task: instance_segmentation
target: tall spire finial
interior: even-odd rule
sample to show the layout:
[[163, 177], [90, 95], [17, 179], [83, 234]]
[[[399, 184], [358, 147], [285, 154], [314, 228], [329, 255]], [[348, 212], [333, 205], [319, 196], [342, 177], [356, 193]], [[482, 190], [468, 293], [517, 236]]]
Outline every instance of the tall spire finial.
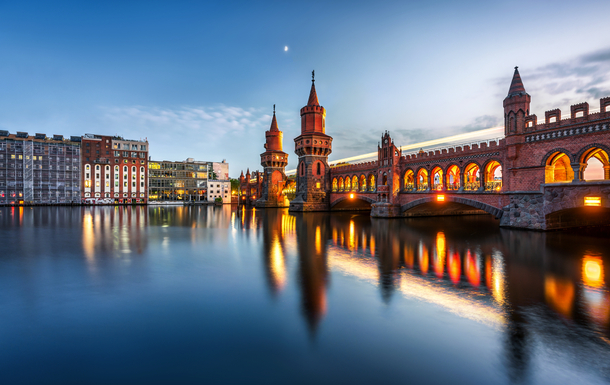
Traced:
[[315, 70], [312, 70], [312, 82], [315, 82]]
[[273, 113], [275, 116], [275, 103], [273, 106]]
[[514, 69], [517, 70], [518, 68], [518, 66], [515, 66]]

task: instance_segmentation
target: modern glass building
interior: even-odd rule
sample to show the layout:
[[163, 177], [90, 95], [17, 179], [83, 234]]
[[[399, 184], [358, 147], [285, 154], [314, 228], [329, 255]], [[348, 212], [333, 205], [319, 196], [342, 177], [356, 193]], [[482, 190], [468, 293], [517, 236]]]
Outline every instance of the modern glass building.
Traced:
[[36, 134], [32, 136], [25, 132], [19, 132], [10, 135], [8, 131], [0, 131], [0, 204], [61, 204], [80, 203], [80, 137], [72, 137], [68, 140], [61, 135], [55, 135], [50, 139], [44, 134]]
[[149, 161], [149, 201], [207, 201], [208, 178], [210, 177], [214, 169], [213, 162], [202, 162], [189, 158], [184, 161]]

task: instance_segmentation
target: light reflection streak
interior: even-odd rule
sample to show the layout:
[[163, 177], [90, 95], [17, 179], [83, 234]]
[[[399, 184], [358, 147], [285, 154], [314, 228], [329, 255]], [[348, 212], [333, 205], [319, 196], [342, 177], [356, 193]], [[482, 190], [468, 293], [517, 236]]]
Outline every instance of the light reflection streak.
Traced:
[[568, 279], [557, 277], [551, 274], [547, 274], [544, 281], [545, 297], [548, 304], [559, 313], [567, 318], [571, 318], [572, 312], [572, 307], [574, 296], [574, 284]]
[[465, 271], [469, 282], [472, 286], [479, 287], [480, 283], [480, 274], [479, 261], [478, 254], [473, 253], [469, 250], [467, 250]]
[[445, 257], [445, 249], [446, 245], [445, 234], [442, 232], [438, 232], [436, 239], [436, 247], [434, 255], [434, 269], [437, 277], [442, 278], [444, 273]]
[[583, 300], [587, 313], [592, 320], [600, 326], [610, 326], [610, 294], [605, 286], [604, 272], [603, 267], [603, 261], [600, 257], [594, 256], [586, 255], [583, 257], [582, 270], [582, 278], [584, 286]]
[[[414, 298], [440, 306], [456, 315], [496, 328], [506, 324], [505, 315], [501, 310], [477, 300], [476, 296], [472, 296], [466, 292], [455, 293], [448, 289], [415, 275], [409, 271], [404, 270], [400, 273], [401, 277], [398, 290], [407, 298]], [[351, 253], [341, 248], [331, 246], [328, 251], [328, 260], [330, 271], [338, 271], [359, 278], [378, 287], [378, 270], [376, 265], [377, 261], [372, 258], [353, 258]]]
[[270, 272], [275, 286], [278, 290], [282, 290], [284, 288], [286, 280], [286, 272], [285, 261], [281, 243], [279, 237], [275, 235], [272, 241], [270, 256]]
[[420, 270], [422, 275], [427, 275], [429, 267], [429, 259], [428, 250], [426, 246], [424, 245], [422, 241], [420, 241], [419, 244], [419, 264]]

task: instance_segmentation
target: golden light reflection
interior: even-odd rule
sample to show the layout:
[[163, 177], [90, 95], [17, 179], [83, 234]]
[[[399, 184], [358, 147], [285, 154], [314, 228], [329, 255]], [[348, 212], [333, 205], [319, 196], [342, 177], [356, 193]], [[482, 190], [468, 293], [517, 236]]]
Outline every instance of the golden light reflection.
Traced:
[[355, 234], [354, 227], [354, 221], [352, 220], [350, 220], [349, 228], [348, 243], [348, 249], [351, 251], [355, 250], [356, 248]]
[[498, 304], [502, 305], [506, 302], [505, 285], [505, 275], [502, 255], [500, 252], [496, 252], [493, 256], [492, 275], [491, 281], [493, 282], [491, 292], [492, 290], [492, 295]]
[[574, 284], [568, 279], [562, 278], [558, 278], [550, 274], [545, 276], [545, 281], [544, 285], [545, 289], [545, 298], [547, 302], [554, 310], [568, 318], [571, 318], [572, 308], [574, 296]]
[[419, 265], [422, 275], [426, 275], [428, 273], [429, 267], [429, 256], [427, 247], [420, 240], [419, 247]]
[[[399, 290], [405, 298], [414, 298], [443, 307], [446, 310], [459, 316], [493, 327], [499, 327], [505, 324], [505, 317], [501, 310], [478, 301], [475, 295], [471, 296], [465, 292], [456, 293], [441, 286], [432, 285], [426, 278], [418, 277], [408, 270], [403, 270], [399, 282]], [[328, 258], [329, 268], [333, 271], [338, 271], [366, 281], [376, 286], [379, 285], [377, 262], [374, 258], [353, 258], [351, 253], [338, 247], [333, 247], [328, 250]]]
[[410, 269], [413, 269], [414, 265], [414, 251], [413, 247], [409, 245], [405, 245], [404, 250], [404, 259], [406, 267]]
[[461, 265], [460, 256], [458, 252], [450, 253], [448, 263], [449, 275], [451, 280], [454, 284], [458, 284], [460, 282], [461, 272]]
[[83, 220], [83, 245], [85, 256], [90, 263], [94, 260], [95, 249], [94, 251], [95, 243], [93, 224], [93, 219], [90, 211], [86, 211], [84, 215]]
[[604, 286], [603, 263], [602, 259], [600, 257], [590, 256], [586, 255], [583, 259], [583, 273], [582, 275], [584, 284], [591, 287], [598, 288]]
[[317, 254], [321, 254], [322, 252], [322, 242], [320, 226], [318, 226], [316, 227], [315, 236], [315, 242], [316, 252]]
[[438, 232], [436, 239], [436, 246], [434, 262], [434, 269], [437, 277], [442, 278], [444, 273], [445, 255], [446, 249], [445, 251], [446, 243], [445, 234], [442, 232]]
[[271, 248], [270, 257], [270, 271], [275, 287], [279, 290], [283, 289], [285, 285], [286, 279], [286, 272], [285, 261], [284, 256], [279, 237], [277, 235], [273, 237]]
[[478, 260], [478, 256], [467, 249], [466, 262], [465, 269], [466, 275], [470, 284], [478, 288], [480, 284], [480, 270]]

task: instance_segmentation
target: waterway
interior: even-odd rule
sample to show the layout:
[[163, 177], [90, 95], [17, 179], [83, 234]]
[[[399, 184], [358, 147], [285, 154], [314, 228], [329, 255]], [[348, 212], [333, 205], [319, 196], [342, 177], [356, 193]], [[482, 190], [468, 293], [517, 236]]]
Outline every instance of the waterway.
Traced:
[[607, 236], [569, 232], [545, 233], [499, 229], [497, 221], [488, 216], [443, 217], [408, 219], [371, 219], [367, 213], [335, 213], [293, 214], [283, 210], [234, 209], [227, 207], [68, 207], [0, 208], [0, 374], [2, 384], [336, 384], [340, 383], [511, 384], [610, 383], [610, 241]]

